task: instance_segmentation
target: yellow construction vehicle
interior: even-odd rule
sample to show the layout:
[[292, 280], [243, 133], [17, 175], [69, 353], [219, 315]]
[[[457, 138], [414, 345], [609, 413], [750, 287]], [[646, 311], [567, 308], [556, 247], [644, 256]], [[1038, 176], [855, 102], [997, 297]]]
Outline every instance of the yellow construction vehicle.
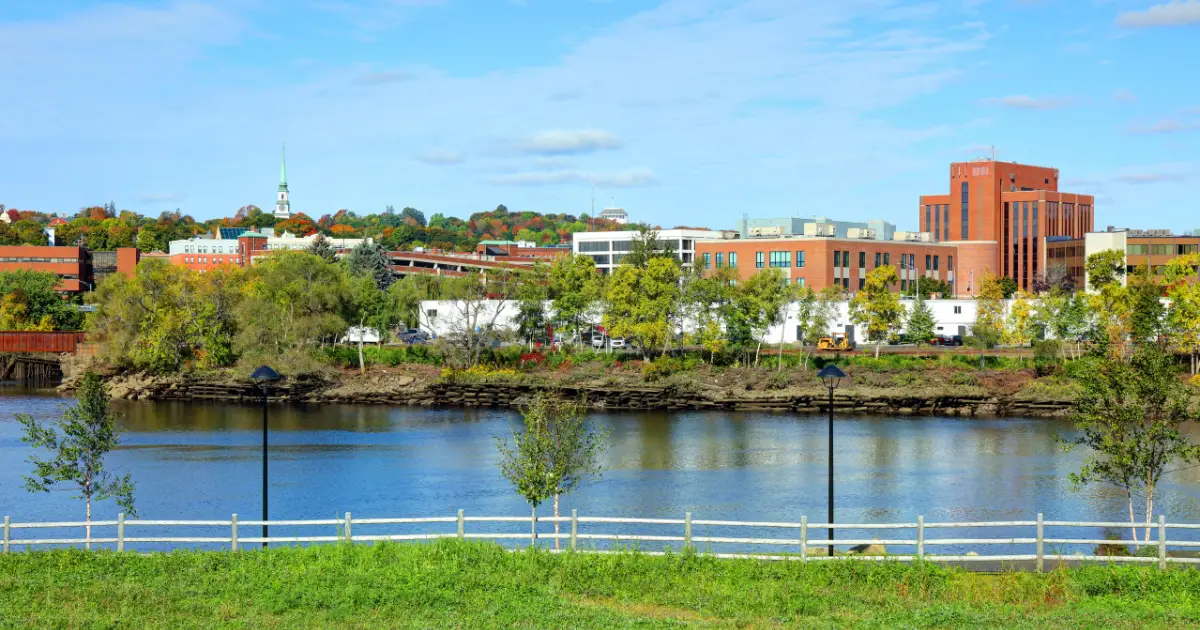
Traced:
[[855, 349], [855, 342], [845, 333], [833, 333], [832, 336], [819, 339], [818, 344], [818, 350], [825, 351], [849, 351]]

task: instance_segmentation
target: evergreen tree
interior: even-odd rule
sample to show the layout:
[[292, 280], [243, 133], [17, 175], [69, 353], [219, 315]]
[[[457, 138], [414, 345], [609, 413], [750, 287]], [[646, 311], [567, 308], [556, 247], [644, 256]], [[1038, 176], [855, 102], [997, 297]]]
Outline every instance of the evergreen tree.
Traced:
[[377, 287], [381, 290], [386, 290], [392, 283], [394, 279], [392, 272], [390, 259], [386, 250], [383, 246], [377, 243], [368, 243], [364, 241], [354, 248], [345, 256], [344, 261], [348, 270], [354, 275], [363, 274], [369, 275], [375, 280]]
[[322, 234], [318, 234], [307, 249], [308, 253], [315, 255], [329, 262], [335, 262], [337, 258], [335, 249], [326, 237]]
[[935, 329], [935, 321], [932, 310], [921, 295], [917, 297], [908, 313], [906, 324], [906, 330], [909, 338], [919, 344], [927, 344], [932, 339]]

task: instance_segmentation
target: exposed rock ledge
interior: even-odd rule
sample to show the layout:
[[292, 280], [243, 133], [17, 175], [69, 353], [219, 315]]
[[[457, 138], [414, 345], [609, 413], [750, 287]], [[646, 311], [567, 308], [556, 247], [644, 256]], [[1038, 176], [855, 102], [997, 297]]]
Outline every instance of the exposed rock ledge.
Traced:
[[[533, 393], [552, 387], [547, 384], [499, 382], [473, 383], [444, 382], [407, 374], [370, 373], [347, 375], [339, 380], [291, 379], [270, 390], [271, 400], [304, 403], [371, 404], [392, 405], [508, 408], [521, 406]], [[643, 386], [596, 386], [552, 386], [564, 395], [585, 397], [593, 408], [616, 410], [679, 410], [767, 411], [812, 414], [827, 411], [826, 395], [819, 391], [793, 392], [747, 392], [743, 393], [682, 391], [669, 387]], [[836, 392], [834, 407], [838, 414], [915, 415], [1054, 417], [1066, 415], [1072, 401], [1019, 399], [1000, 395], [950, 391], [937, 395], [909, 395], [898, 389], [879, 390], [859, 387]], [[165, 400], [257, 402], [262, 394], [253, 384], [215, 377], [126, 374], [108, 378], [111, 397], [132, 400]], [[61, 388], [68, 391], [73, 387], [68, 381]]]

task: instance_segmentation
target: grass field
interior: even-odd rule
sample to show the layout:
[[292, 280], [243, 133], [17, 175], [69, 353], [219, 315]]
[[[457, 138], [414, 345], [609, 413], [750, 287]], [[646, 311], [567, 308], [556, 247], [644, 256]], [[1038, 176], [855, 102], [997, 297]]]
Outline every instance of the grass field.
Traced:
[[106, 552], [58, 551], [0, 555], [0, 627], [272, 627], [281, 628], [348, 627], [592, 628], [609, 627], [738, 627], [1163, 628], [1200, 626], [1200, 572], [1182, 569], [1161, 572], [1149, 567], [1093, 567], [1042, 574], [980, 575], [923, 564], [847, 562], [834, 564], [721, 560], [700, 556], [651, 557], [632, 554], [599, 555], [534, 552], [509, 553], [492, 544], [446, 541], [428, 545], [333, 546], [236, 552], [182, 552], [144, 556]]

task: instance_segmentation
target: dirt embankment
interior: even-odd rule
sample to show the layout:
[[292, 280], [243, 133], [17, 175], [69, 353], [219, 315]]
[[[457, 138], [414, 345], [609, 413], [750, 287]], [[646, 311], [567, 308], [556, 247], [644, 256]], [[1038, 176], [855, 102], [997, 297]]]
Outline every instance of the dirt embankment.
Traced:
[[[828, 392], [810, 378], [782, 378], [762, 370], [728, 370], [704, 374], [680, 374], [654, 382], [619, 374], [557, 373], [463, 379], [442, 379], [438, 367], [414, 365], [394, 368], [372, 367], [365, 375], [349, 370], [327, 376], [285, 380], [270, 389], [271, 400], [318, 404], [366, 404], [510, 408], [521, 406], [534, 392], [551, 389], [571, 397], [584, 397], [593, 408], [619, 410], [707, 410], [821, 413], [827, 409]], [[835, 392], [835, 411], [846, 414], [1058, 417], [1067, 413], [1071, 405], [1070, 397], [1029, 387], [1033, 376], [1019, 372], [1000, 372], [948, 377], [932, 369], [929, 373], [882, 374], [860, 373]], [[107, 377], [112, 397], [133, 400], [173, 400], [257, 402], [263, 394], [254, 384], [228, 373], [164, 375], [118, 374]], [[62, 389], [71, 389], [69, 380]]]

